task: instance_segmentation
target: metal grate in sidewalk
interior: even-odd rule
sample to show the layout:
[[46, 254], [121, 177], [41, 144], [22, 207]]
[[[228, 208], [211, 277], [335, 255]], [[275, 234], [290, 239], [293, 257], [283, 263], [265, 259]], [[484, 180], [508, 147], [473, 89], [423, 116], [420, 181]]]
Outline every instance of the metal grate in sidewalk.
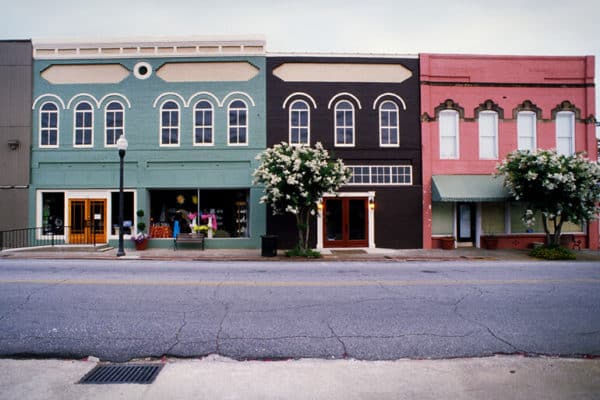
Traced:
[[126, 383], [149, 384], [153, 382], [163, 366], [162, 364], [139, 364], [117, 365], [109, 365], [101, 365], [97, 366], [85, 375], [78, 383], [83, 384], [117, 384]]

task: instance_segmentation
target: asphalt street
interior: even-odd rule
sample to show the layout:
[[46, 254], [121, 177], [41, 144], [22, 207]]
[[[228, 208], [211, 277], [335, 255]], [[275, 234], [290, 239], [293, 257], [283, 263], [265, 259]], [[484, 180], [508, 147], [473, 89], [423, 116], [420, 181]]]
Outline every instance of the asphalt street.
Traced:
[[441, 262], [308, 262], [169, 262], [134, 260], [52, 260], [0, 259], [0, 356], [78, 358], [93, 355], [103, 360], [122, 361], [144, 357], [191, 357], [215, 354], [240, 360], [303, 358], [381, 360], [408, 358], [449, 358], [521, 353], [540, 355], [580, 356], [600, 356], [600, 265], [596, 262], [502, 262], [480, 261]]

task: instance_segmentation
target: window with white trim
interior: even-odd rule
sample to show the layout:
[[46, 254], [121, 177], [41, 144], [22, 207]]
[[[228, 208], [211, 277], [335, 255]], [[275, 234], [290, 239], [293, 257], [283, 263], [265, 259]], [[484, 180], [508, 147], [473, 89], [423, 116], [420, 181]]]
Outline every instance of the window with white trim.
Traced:
[[380, 146], [384, 147], [387, 146], [395, 147], [399, 146], [399, 117], [398, 106], [393, 101], [385, 101], [380, 105], [379, 110], [380, 136]]
[[517, 115], [517, 124], [518, 146], [518, 150], [524, 150], [535, 151], [537, 146], [536, 143], [536, 126], [537, 118], [536, 113], [529, 111], [520, 111]]
[[179, 146], [179, 121], [180, 117], [178, 104], [173, 101], [167, 101], [162, 104], [160, 112], [161, 116], [160, 121], [160, 146]]
[[74, 127], [74, 147], [93, 147], [93, 109], [90, 103], [84, 102], [79, 102], [75, 108], [74, 119], [75, 120]]
[[344, 100], [336, 103], [334, 111], [335, 117], [335, 146], [354, 146], [354, 106], [348, 101]]
[[293, 145], [306, 144], [310, 144], [310, 112], [308, 104], [302, 100], [296, 100], [291, 104], [289, 114], [289, 143]]
[[351, 176], [347, 185], [412, 185], [412, 166], [408, 165], [367, 166], [362, 166], [347, 166], [351, 171]]
[[124, 108], [122, 104], [118, 102], [114, 101], [106, 105], [105, 114], [105, 146], [115, 146], [118, 139], [121, 135], [124, 135]]
[[570, 155], [574, 154], [575, 142], [574, 138], [575, 122], [575, 114], [570, 111], [561, 111], [556, 114], [555, 125], [556, 123], [556, 148], [558, 154], [566, 155]]
[[459, 150], [459, 113], [455, 110], [444, 110], [439, 112], [439, 123], [440, 145], [440, 159], [458, 159], [459, 155], [458, 148]]
[[248, 145], [248, 122], [247, 117], [248, 109], [245, 103], [240, 100], [235, 100], [230, 103], [228, 111], [228, 145]]
[[498, 113], [495, 111], [482, 111], [478, 113], [479, 131], [479, 159], [498, 159]]
[[40, 147], [58, 147], [58, 137], [59, 127], [58, 122], [59, 113], [58, 108], [55, 103], [49, 102], [42, 105], [40, 109], [39, 124], [40, 129], [39, 130], [40, 134], [39, 143]]
[[194, 110], [194, 145], [213, 145], [213, 107], [210, 102], [203, 100], [196, 103]]

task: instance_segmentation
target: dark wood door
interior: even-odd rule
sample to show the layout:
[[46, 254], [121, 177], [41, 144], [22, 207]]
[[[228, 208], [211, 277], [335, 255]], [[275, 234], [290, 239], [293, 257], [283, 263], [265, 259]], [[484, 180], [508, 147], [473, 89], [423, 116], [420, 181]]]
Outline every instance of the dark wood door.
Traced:
[[323, 217], [324, 247], [368, 247], [368, 203], [367, 198], [324, 198]]

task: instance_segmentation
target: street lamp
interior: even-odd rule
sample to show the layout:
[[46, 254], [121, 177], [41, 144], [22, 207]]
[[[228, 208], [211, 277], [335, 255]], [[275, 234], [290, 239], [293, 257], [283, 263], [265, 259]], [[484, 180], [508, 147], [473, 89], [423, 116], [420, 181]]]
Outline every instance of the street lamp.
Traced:
[[119, 239], [118, 250], [116, 255], [119, 257], [125, 255], [123, 243], [123, 213], [124, 205], [123, 182], [123, 177], [124, 173], [123, 169], [124, 159], [125, 154], [128, 147], [128, 143], [125, 137], [121, 135], [116, 143], [120, 160], [120, 173], [119, 196]]

